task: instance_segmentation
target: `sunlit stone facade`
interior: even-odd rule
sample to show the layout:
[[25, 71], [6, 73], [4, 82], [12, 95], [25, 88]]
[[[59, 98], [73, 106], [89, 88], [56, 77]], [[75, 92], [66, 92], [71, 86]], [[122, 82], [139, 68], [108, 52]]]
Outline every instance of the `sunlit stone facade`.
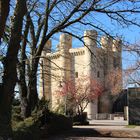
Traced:
[[[112, 106], [112, 102], [110, 96], [109, 88], [110, 88], [107, 81], [107, 75], [112, 71], [116, 71], [114, 70], [118, 69], [122, 70], [121, 44], [121, 41], [118, 39], [114, 39], [110, 37], [106, 36], [101, 37], [100, 42], [96, 40], [99, 40], [98, 37], [97, 31], [93, 30], [88, 30], [84, 32], [84, 46], [80, 48], [72, 48], [72, 38], [70, 35], [66, 34], [61, 34], [59, 43], [57, 47], [57, 51], [53, 53], [52, 51], [51, 53], [51, 41], [47, 42], [42, 53], [42, 56], [40, 60], [41, 65], [40, 88], [39, 95], [40, 97], [45, 96], [45, 99], [49, 99], [51, 102], [51, 106], [53, 110], [58, 104], [57, 100], [55, 96], [55, 92], [59, 87], [61, 83], [61, 82], [79, 77], [86, 75], [92, 78], [97, 80], [103, 85], [105, 89], [108, 89], [93, 103], [89, 103], [89, 104], [85, 111], [87, 112], [89, 118], [93, 118], [94, 119], [97, 113], [111, 113]], [[122, 76], [119, 81], [122, 86]], [[97, 47], [97, 43], [98, 44], [100, 44], [100, 47]]]

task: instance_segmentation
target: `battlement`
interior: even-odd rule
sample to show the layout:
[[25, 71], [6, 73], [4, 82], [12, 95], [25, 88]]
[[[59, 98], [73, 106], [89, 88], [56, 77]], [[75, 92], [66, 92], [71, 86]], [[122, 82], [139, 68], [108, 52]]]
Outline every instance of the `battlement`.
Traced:
[[48, 53], [47, 52], [46, 57], [52, 59], [56, 59], [62, 54], [60, 52], [57, 52], [53, 53]]
[[[73, 48], [69, 49], [69, 52], [71, 56], [75, 56], [84, 55], [85, 53], [85, 48], [83, 47], [79, 48]], [[46, 53], [45, 56], [50, 59], [56, 59], [60, 57], [61, 55], [61, 51], [58, 51], [54, 53]]]
[[106, 51], [107, 50], [108, 51], [117, 52], [121, 52], [122, 48], [122, 43], [121, 39], [117, 38], [116, 39], [112, 37], [108, 36], [102, 36], [100, 40], [101, 47]]
[[83, 55], [85, 52], [85, 51], [84, 47], [80, 47], [82, 48], [73, 48], [69, 50], [70, 54], [73, 56]]
[[[85, 54], [85, 52], [91, 53], [95, 53], [96, 55], [96, 50], [98, 50], [97, 45], [97, 41], [98, 35], [96, 30], [86, 30], [84, 33], [84, 47], [78, 48], [72, 48], [72, 36], [68, 34], [61, 34], [60, 36], [60, 40], [58, 45], [57, 46], [57, 51], [53, 53], [51, 51], [52, 44], [50, 40], [46, 43], [44, 48], [42, 54], [43, 55], [51, 59], [57, 59], [60, 55], [61, 57], [61, 53], [70, 53], [73, 57], [74, 55], [76, 56]], [[121, 54], [122, 47], [121, 46], [122, 43], [120, 39], [115, 39], [109, 36], [102, 36], [100, 40], [100, 42], [102, 50], [106, 52], [106, 51], [117, 52]]]

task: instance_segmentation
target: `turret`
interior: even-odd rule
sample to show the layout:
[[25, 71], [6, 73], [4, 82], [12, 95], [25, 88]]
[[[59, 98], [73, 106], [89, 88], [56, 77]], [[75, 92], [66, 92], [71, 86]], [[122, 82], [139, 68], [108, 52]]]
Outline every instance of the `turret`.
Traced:
[[71, 77], [70, 75], [71, 71], [70, 73], [71, 67], [71, 57], [69, 51], [70, 48], [72, 48], [72, 36], [68, 34], [61, 34], [60, 37], [59, 50], [61, 55], [60, 57], [61, 69], [61, 73], [62, 81], [64, 80], [62, 79], [69, 80], [70, 76]]
[[94, 53], [95, 50], [96, 52], [97, 42], [97, 31], [95, 30], [86, 30], [84, 33], [84, 39], [85, 47], [87, 47], [87, 49], [90, 49], [88, 50]]
[[112, 50], [113, 38], [109, 36], [103, 36], [102, 38], [101, 36], [100, 44], [101, 42], [101, 46], [103, 50], [103, 54], [104, 60], [103, 58], [104, 62], [104, 69], [105, 67], [104, 71], [104, 75], [107, 75], [113, 68], [113, 59], [114, 55]]
[[87, 30], [84, 32], [84, 36], [85, 50], [85, 64], [87, 65], [86, 67], [87, 75], [91, 77], [95, 76], [94, 75], [94, 72], [92, 72], [96, 70], [96, 57], [97, 41], [97, 31], [93, 30]]
[[[86, 70], [85, 68], [86, 75], [92, 79], [94, 79], [96, 76], [96, 70], [97, 64], [96, 57], [97, 41], [97, 31], [93, 30], [88, 30], [84, 32], [84, 36], [85, 50], [85, 60]], [[87, 109], [88, 114], [87, 114], [89, 119], [95, 119], [96, 115], [98, 111], [97, 110], [97, 100], [95, 101], [93, 102], [95, 103], [91, 102], [89, 103]], [[94, 111], [93, 109], [94, 107]]]
[[115, 52], [121, 52], [121, 48], [122, 50], [121, 45], [122, 43], [120, 39], [113, 39], [112, 37], [108, 36], [103, 36], [102, 38], [101, 36], [100, 44], [101, 42], [101, 47], [105, 50], [109, 50]]
[[48, 40], [45, 44], [41, 54], [41, 58], [40, 61], [44, 61], [43, 60], [46, 55], [46, 54], [51, 52], [51, 47], [52, 45], [51, 40]]
[[115, 71], [118, 71], [120, 76], [120, 79], [118, 81], [118, 86], [122, 88], [122, 83], [123, 85], [122, 80], [122, 41], [119, 39], [114, 39], [113, 42], [112, 49], [114, 53], [113, 63]]
[[43, 49], [43, 53], [45, 50], [46, 53], [50, 53], [51, 51], [52, 44], [51, 40], [48, 40], [45, 44]]
[[112, 50], [113, 52], [117, 52], [121, 53], [122, 49], [122, 41], [119, 39], [114, 39], [113, 42], [112, 46]]
[[51, 43], [51, 40], [48, 40], [45, 44], [44, 49], [43, 47], [42, 56], [41, 54], [42, 58], [40, 60], [40, 74], [41, 72], [40, 81], [40, 96], [39, 94], [40, 98], [42, 97], [46, 97], [44, 98], [49, 100], [51, 97], [51, 84], [50, 86], [51, 82], [51, 76], [50, 78], [51, 73], [50, 75], [51, 68], [50, 70], [51, 66], [50, 66], [51, 64], [49, 58], [47, 58], [46, 54], [51, 52], [51, 45], [52, 47]]
[[[69, 80], [70, 80], [71, 76], [71, 56], [69, 52], [69, 50], [72, 46], [72, 36], [71, 36], [67, 34], [61, 34], [60, 37], [60, 41], [58, 47], [58, 48], [60, 55], [59, 59], [60, 65], [59, 64], [60, 68], [60, 75], [61, 73], [59, 81], [60, 82], [58, 86], [59, 89], [59, 86], [62, 86], [62, 84]], [[59, 99], [59, 103], [60, 101], [62, 106], [63, 104], [65, 107], [66, 98], [68, 97], [64, 96], [61, 96]]]
[[113, 63], [114, 69], [118, 68], [116, 69], [122, 69], [122, 41], [119, 39], [114, 39], [113, 42], [112, 46], [113, 56]]
[[[111, 86], [109, 86], [113, 84], [109, 82], [113, 82], [109, 79], [111, 73], [116, 72], [116, 70], [120, 69], [120, 70], [122, 69], [121, 60], [122, 60], [121, 57], [121, 41], [107, 36], [105, 36], [101, 38], [101, 47], [103, 48], [104, 66], [104, 79], [105, 83], [104, 86], [106, 90], [106, 91], [100, 98], [100, 113], [111, 113], [113, 101], [112, 99], [114, 98], [110, 98], [112, 93], [111, 93], [113, 86], [115, 86], [116, 85]], [[119, 83], [123, 84], [122, 83], [122, 79], [121, 77]], [[113, 77], [111, 78], [116, 78], [114, 77]], [[115, 80], [113, 79], [112, 79], [113, 81]]]
[[101, 47], [106, 51], [112, 51], [112, 45], [113, 39], [111, 37], [107, 36], [103, 36], [102, 38], [101, 36], [100, 44], [101, 42]]
[[59, 50], [69, 50], [72, 46], [72, 36], [68, 34], [61, 34], [60, 37]]

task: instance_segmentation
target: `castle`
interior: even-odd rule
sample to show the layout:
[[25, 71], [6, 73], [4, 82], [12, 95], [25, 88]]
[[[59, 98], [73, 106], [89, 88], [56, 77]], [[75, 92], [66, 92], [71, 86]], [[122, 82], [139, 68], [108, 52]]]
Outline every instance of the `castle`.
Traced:
[[[84, 75], [87, 75], [101, 82], [105, 89], [108, 89], [94, 102], [90, 102], [87, 107], [86, 110], [87, 114], [89, 118], [93, 119], [97, 113], [111, 113], [112, 105], [112, 103], [110, 95], [110, 89], [109, 82], [113, 82], [111, 81], [106, 82], [108, 77], [107, 75], [112, 71], [116, 71], [118, 68], [121, 72], [122, 70], [122, 59], [121, 55], [122, 51], [121, 46], [121, 41], [118, 39], [114, 39], [108, 36], [105, 36], [101, 37], [100, 42], [101, 46], [97, 48], [97, 37], [98, 39], [97, 31], [93, 30], [86, 30], [84, 33], [84, 47], [78, 48], [72, 48], [72, 36], [71, 36], [67, 34], [61, 34], [59, 43], [57, 46], [57, 51], [53, 53], [52, 51], [51, 53], [51, 41], [49, 40], [44, 47], [40, 61], [41, 65], [40, 88], [40, 96], [44, 96], [45, 98], [46, 99], [50, 99], [52, 108], [54, 108], [58, 104], [57, 100], [54, 95], [54, 93], [59, 87], [62, 81], [69, 80], [70, 78], [74, 78], [80, 77]], [[122, 85], [122, 77], [121, 76], [119, 80], [120, 88]]]

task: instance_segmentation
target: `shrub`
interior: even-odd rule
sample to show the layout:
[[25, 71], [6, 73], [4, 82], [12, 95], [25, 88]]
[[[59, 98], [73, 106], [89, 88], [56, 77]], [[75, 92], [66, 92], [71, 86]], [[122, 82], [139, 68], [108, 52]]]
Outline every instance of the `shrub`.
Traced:
[[63, 115], [50, 112], [48, 116], [47, 114], [45, 118], [44, 116], [46, 115], [43, 115], [40, 119], [41, 122], [44, 122], [41, 128], [43, 129], [41, 131], [42, 135], [43, 136], [44, 136], [52, 134], [60, 133], [60, 132], [72, 129], [72, 119], [68, 118]]
[[36, 111], [33, 112], [31, 117], [28, 118], [24, 120], [20, 117], [20, 106], [15, 106], [13, 107], [12, 118], [12, 125], [14, 133], [14, 139], [17, 140], [31, 140], [31, 139], [35, 140], [39, 140], [41, 136], [44, 137], [50, 135], [48, 134], [53, 134], [58, 133], [62, 131], [71, 129], [72, 127], [72, 123], [71, 119], [68, 118], [63, 115], [57, 114], [49, 111], [48, 106], [48, 102], [47, 102], [43, 100], [41, 101], [40, 101], [39, 105]]
[[85, 122], [73, 122], [73, 125], [89, 125], [89, 122], [87, 121], [83, 121]]
[[13, 126], [14, 138], [14, 140], [26, 140], [24, 139], [28, 140], [32, 140], [31, 139], [35, 140], [39, 140], [40, 138], [40, 132], [39, 125], [36, 121], [35, 123], [34, 119], [32, 117], [25, 119], [26, 120], [20, 122], [16, 122]]
[[87, 113], [85, 112], [81, 113], [83, 114], [79, 114], [73, 117], [73, 125], [89, 125], [89, 122], [87, 120]]
[[14, 123], [15, 122], [16, 123], [22, 121], [23, 121], [23, 119], [20, 114], [21, 110], [20, 111], [20, 106], [12, 106], [12, 122]]
[[12, 106], [12, 124], [13, 134], [14, 140], [31, 140], [31, 139], [35, 140], [39, 140], [40, 138], [40, 133], [39, 122], [35, 121], [36, 120], [32, 117], [30, 117], [24, 120], [21, 116], [20, 113], [21, 112], [20, 105], [16, 103]]

